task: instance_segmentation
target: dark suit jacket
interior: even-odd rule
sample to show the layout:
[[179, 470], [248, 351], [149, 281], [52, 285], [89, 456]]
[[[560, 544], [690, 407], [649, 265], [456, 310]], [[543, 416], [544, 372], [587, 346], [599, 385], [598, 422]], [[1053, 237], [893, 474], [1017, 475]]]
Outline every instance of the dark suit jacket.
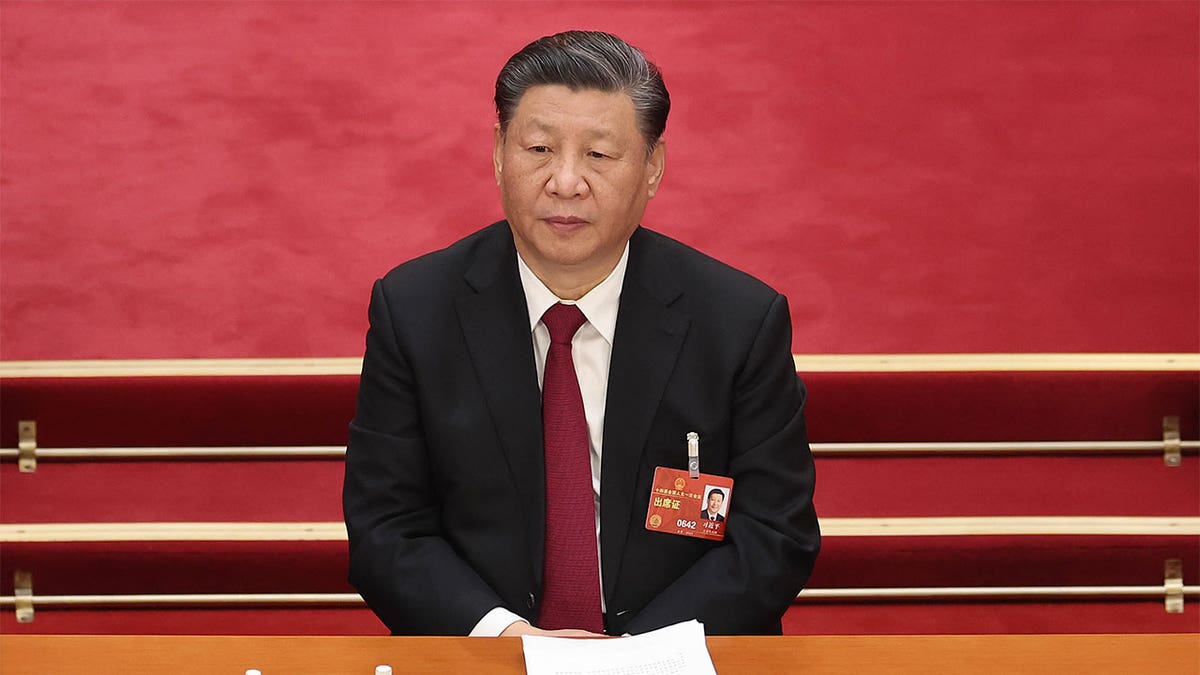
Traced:
[[[700, 517], [701, 520], [710, 520], [707, 509], [703, 509], [701, 512]], [[715, 521], [719, 522], [723, 522], [725, 519], [724, 515], [718, 514], [715, 517]]]
[[[821, 540], [811, 499], [815, 477], [802, 413], [805, 395], [791, 359], [790, 321], [785, 298], [756, 280], [657, 233], [640, 228], [633, 234], [612, 351], [603, 436], [600, 543], [607, 630], [610, 634], [639, 633], [695, 617], [713, 634], [779, 633], [781, 616], [810, 574]], [[400, 265], [374, 285], [356, 416], [350, 427], [343, 500], [350, 545], [350, 581], [394, 634], [466, 634], [488, 610], [499, 605], [535, 621], [543, 565], [544, 479], [540, 400], [530, 329], [510, 228], [503, 220], [442, 250]], [[655, 466], [686, 468], [685, 435], [692, 430], [701, 436], [701, 471], [734, 477], [737, 515], [720, 543], [645, 530], [644, 525]]]

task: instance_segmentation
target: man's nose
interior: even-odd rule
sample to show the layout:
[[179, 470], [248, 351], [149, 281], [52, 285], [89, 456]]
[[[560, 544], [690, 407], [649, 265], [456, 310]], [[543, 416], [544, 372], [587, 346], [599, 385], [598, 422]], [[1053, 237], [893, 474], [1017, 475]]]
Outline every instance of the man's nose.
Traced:
[[590, 191], [590, 187], [578, 163], [570, 158], [564, 158], [556, 161], [551, 168], [551, 173], [546, 184], [546, 192], [552, 196], [563, 199], [568, 199], [587, 196]]

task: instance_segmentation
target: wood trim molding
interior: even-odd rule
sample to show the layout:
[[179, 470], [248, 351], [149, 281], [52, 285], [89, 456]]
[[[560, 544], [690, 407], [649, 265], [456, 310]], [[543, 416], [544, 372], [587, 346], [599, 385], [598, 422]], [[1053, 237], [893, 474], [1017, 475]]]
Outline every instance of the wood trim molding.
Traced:
[[886, 518], [825, 518], [820, 520], [823, 536], [847, 537], [928, 536], [1087, 535], [1103, 535], [1146, 536], [1165, 535], [1200, 536], [1200, 517], [1122, 516], [1091, 517], [1087, 516], [1007, 516], [1003, 517], [908, 517]]
[[[1028, 517], [822, 518], [821, 523], [823, 536], [834, 537], [980, 536], [1105, 535], [1134, 536], [1200, 536], [1200, 517], [1112, 517], [1032, 516]], [[343, 541], [347, 538], [344, 524], [340, 522], [124, 522], [120, 523], [72, 523], [0, 524], [0, 543], [32, 542], [194, 541]]]
[[331, 357], [327, 358], [263, 358], [95, 360], [13, 361], [0, 361], [0, 378], [69, 378], [152, 377], [227, 377], [250, 376], [356, 376], [360, 374], [362, 359], [357, 357]]
[[[888, 372], [1075, 371], [1200, 371], [1200, 353], [1005, 353], [961, 354], [890, 354], [792, 355], [799, 373], [829, 372]], [[54, 360], [0, 361], [0, 378], [206, 377], [263, 376], [357, 376], [361, 370], [361, 357], [328, 357], [319, 358], [149, 359], [117, 360]]]
[[0, 524], [0, 543], [25, 542], [89, 542], [212, 541], [345, 541], [347, 537], [344, 522], [148, 522]]
[[[242, 673], [250, 664], [264, 672], [303, 675], [337, 673], [371, 673], [376, 664], [401, 664], [401, 671], [412, 674], [472, 672], [482, 675], [525, 675], [521, 641], [515, 638], [379, 636], [90, 635], [0, 634], [0, 669], [8, 675], [85, 672], [147, 675], [165, 673]], [[706, 641], [715, 669], [724, 675], [804, 673], [808, 675], [827, 675], [851, 673], [1010, 675], [1014, 673], [1045, 675], [1135, 673], [1196, 673], [1200, 656], [1200, 643], [1195, 632], [1172, 634], [1129, 633], [1125, 634], [845, 635], [707, 636]]]
[[1200, 353], [996, 353], [972, 354], [962, 354], [793, 355], [797, 371], [801, 373], [818, 372], [934, 372], [1083, 371], [1200, 371]]

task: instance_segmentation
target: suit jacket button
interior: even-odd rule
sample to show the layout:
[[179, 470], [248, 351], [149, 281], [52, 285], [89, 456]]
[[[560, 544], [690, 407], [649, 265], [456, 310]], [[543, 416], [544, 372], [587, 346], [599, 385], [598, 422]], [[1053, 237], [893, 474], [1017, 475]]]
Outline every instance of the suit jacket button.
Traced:
[[533, 593], [529, 593], [527, 600], [527, 606], [529, 609], [533, 609], [535, 605], [535, 597]]

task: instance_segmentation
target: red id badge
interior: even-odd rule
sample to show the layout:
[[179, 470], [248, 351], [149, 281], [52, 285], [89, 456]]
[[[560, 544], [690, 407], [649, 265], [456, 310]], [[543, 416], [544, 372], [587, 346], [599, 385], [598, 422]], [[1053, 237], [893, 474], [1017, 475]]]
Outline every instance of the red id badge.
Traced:
[[701, 473], [698, 478], [690, 478], [687, 470], [679, 470], [661, 466], [656, 467], [645, 524], [647, 530], [717, 541], [723, 540], [729, 511], [733, 482], [729, 477]]

